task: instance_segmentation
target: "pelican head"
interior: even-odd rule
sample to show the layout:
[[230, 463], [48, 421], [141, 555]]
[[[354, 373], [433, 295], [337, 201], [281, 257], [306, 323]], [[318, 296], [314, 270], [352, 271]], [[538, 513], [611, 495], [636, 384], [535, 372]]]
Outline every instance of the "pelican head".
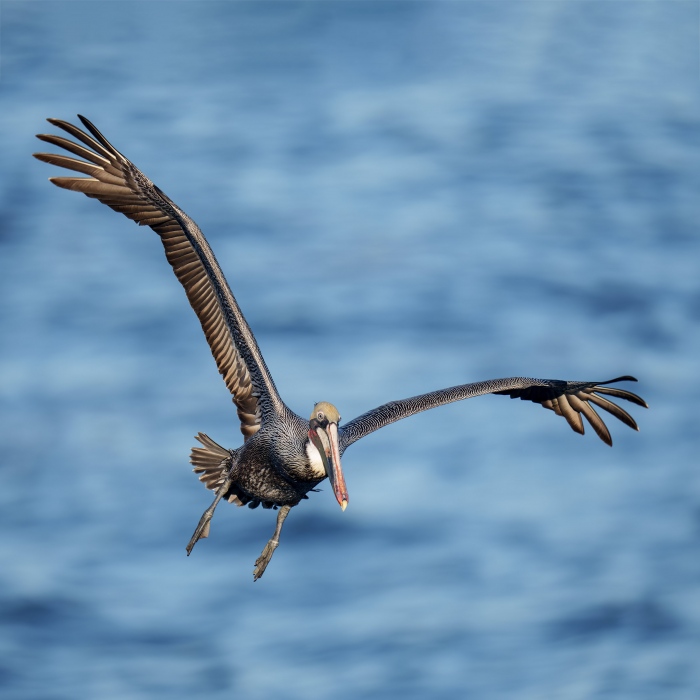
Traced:
[[308, 437], [320, 456], [327, 475], [334, 491], [335, 496], [343, 511], [346, 507], [349, 499], [342, 471], [340, 459], [338, 439], [338, 424], [341, 418], [336, 407], [327, 402], [319, 402], [314, 407], [309, 420], [309, 426]]

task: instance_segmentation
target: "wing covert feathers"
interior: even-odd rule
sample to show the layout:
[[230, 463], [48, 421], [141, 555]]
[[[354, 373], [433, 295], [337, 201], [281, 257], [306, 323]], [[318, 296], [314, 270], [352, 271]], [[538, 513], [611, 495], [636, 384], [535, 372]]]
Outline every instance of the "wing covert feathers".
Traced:
[[49, 178], [58, 187], [79, 192], [98, 200], [142, 226], [148, 225], [160, 236], [167, 258], [199, 319], [219, 370], [236, 404], [243, 434], [246, 439], [259, 431], [262, 412], [260, 401], [276, 392], [253, 337], [230, 291], [211, 249], [198, 227], [156, 186], [119, 152], [107, 140], [88, 120], [81, 116], [81, 121], [90, 134], [65, 121], [54, 119], [48, 121], [76, 138], [80, 144], [58, 135], [40, 134], [38, 139], [64, 149], [78, 158], [63, 154], [35, 153], [37, 159], [89, 177], [62, 176]]

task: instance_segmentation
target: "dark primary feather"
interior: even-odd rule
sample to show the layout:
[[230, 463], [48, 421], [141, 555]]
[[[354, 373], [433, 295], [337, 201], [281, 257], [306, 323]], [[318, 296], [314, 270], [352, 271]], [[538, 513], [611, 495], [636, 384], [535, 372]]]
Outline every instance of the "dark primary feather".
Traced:
[[515, 377], [484, 381], [457, 386], [385, 404], [369, 411], [354, 419], [341, 428], [340, 445], [342, 450], [363, 437], [387, 425], [420, 412], [453, 402], [488, 394], [501, 394], [538, 403], [564, 417], [575, 432], [584, 434], [584, 426], [581, 415], [587, 419], [600, 438], [608, 445], [612, 445], [612, 440], [606, 425], [590, 404], [593, 403], [634, 429], [638, 430], [636, 422], [624, 409], [600, 395], [605, 394], [630, 401], [646, 408], [646, 403], [637, 395], [625, 390], [604, 386], [619, 381], [637, 381], [634, 377], [624, 376], [604, 382], [582, 382]]
[[83, 160], [63, 154], [35, 153], [35, 157], [47, 163], [81, 173], [90, 177], [54, 177], [49, 179], [57, 186], [80, 192], [98, 200], [141, 225], [148, 225], [160, 236], [167, 258], [199, 319], [217, 365], [238, 409], [242, 432], [246, 439], [258, 431], [266, 412], [282, 411], [282, 403], [256, 342], [231, 292], [212, 251], [197, 225], [126, 158], [85, 118], [79, 116], [90, 135], [66, 121], [54, 119], [47, 120], [77, 139], [79, 144], [58, 135], [40, 134], [38, 139], [60, 147]]

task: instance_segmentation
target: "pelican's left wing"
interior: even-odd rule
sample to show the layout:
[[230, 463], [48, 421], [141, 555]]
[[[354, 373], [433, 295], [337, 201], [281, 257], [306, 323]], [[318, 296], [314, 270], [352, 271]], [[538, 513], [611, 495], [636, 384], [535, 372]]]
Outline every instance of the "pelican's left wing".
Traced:
[[388, 403], [371, 410], [352, 420], [340, 429], [340, 448], [341, 452], [357, 440], [389, 424], [420, 412], [446, 404], [486, 394], [499, 394], [531, 401], [551, 410], [564, 417], [575, 432], [584, 434], [583, 414], [600, 438], [608, 445], [612, 445], [612, 439], [605, 424], [591, 404], [595, 405], [611, 414], [633, 429], [638, 430], [636, 422], [625, 410], [604, 396], [608, 396], [626, 400], [647, 408], [646, 402], [634, 393], [606, 385], [622, 381], [638, 381], [632, 376], [623, 376], [603, 382], [589, 382], [535, 379], [518, 377], [491, 380], [458, 386]]
[[85, 146], [60, 136], [40, 134], [38, 138], [78, 156], [81, 160], [62, 154], [36, 153], [35, 157], [42, 161], [85, 174], [90, 177], [54, 177], [49, 179], [57, 186], [80, 192], [98, 200], [141, 225], [148, 225], [160, 236], [168, 261], [185, 290], [189, 301], [198, 317], [219, 370], [236, 404], [243, 434], [246, 439], [258, 431], [266, 413], [283, 411], [283, 405], [252, 333], [225, 279], [211, 248], [197, 225], [135, 166], [109, 143], [90, 121], [79, 115], [81, 121], [91, 135], [65, 121], [53, 119], [47, 121], [73, 136]]

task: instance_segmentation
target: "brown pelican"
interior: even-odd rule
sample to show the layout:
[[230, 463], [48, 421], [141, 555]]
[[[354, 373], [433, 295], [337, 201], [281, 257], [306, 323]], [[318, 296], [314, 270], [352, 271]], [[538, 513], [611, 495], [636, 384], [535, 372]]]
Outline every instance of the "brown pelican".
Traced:
[[160, 237], [168, 260], [199, 319], [215, 361], [236, 406], [245, 443], [236, 450], [225, 449], [201, 432], [195, 437], [202, 445], [192, 449], [191, 462], [201, 481], [217, 496], [202, 516], [187, 547], [188, 556], [199, 539], [208, 536], [213, 512], [222, 497], [239, 506], [279, 508], [275, 531], [254, 566], [254, 581], [262, 576], [279, 542], [280, 532], [290, 510], [327, 477], [343, 511], [350, 500], [341, 467], [341, 456], [347, 448], [359, 439], [395, 421], [441, 405], [486, 394], [498, 394], [535, 402], [565, 418], [574, 431], [584, 434], [583, 415], [601, 439], [612, 446], [609, 430], [592, 405], [601, 408], [637, 431], [635, 420], [609, 398], [624, 399], [645, 408], [647, 404], [636, 394], [608, 385], [623, 381], [637, 381], [629, 375], [602, 382], [547, 380], [513, 377], [461, 385], [381, 405], [342, 425], [339, 411], [329, 402], [316, 403], [307, 421], [290, 410], [281, 399], [253, 335], [201, 230], [182, 210], [105, 139], [89, 120], [78, 115], [89, 134], [68, 122], [51, 118], [47, 121], [74, 137], [79, 143], [58, 135], [39, 134], [37, 138], [61, 148], [78, 157], [44, 153], [34, 154], [39, 160], [87, 175], [49, 178], [53, 184], [97, 199], [141, 225], [149, 225]]

